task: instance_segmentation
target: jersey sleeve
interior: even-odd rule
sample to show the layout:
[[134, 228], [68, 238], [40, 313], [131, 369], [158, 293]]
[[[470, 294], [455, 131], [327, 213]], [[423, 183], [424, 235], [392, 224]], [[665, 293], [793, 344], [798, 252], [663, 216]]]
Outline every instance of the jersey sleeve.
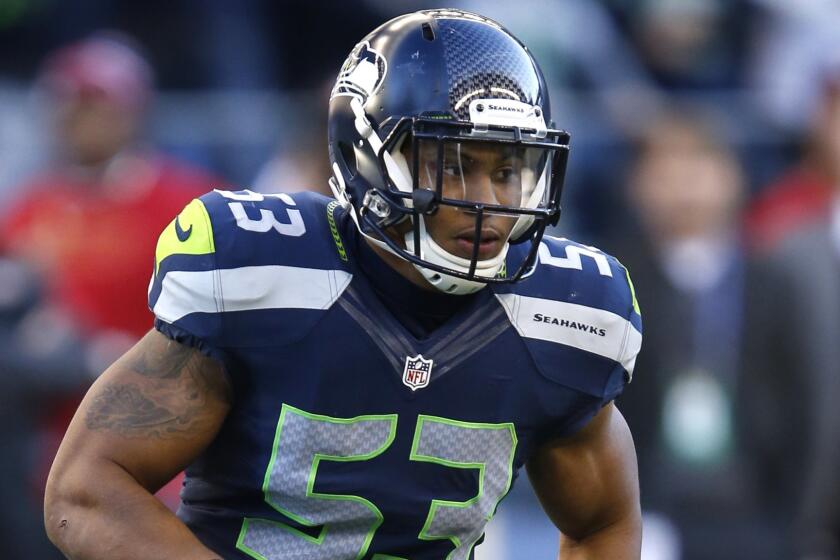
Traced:
[[615, 329], [617, 334], [611, 346], [606, 348], [602, 357], [608, 358], [605, 362], [606, 370], [600, 390], [592, 393], [593, 398], [588, 406], [583, 406], [577, 418], [572, 418], [562, 429], [567, 434], [574, 433], [586, 425], [603, 407], [619, 397], [633, 378], [636, 359], [642, 345], [642, 325], [640, 308], [629, 272], [616, 258], [609, 257], [611, 269], [615, 272], [604, 297], [609, 303], [605, 305], [613, 309], [618, 317], [607, 317], [604, 324], [610, 323], [609, 327], [599, 327], [599, 334], [608, 329]]
[[617, 362], [620, 366], [620, 381], [607, 386], [604, 397], [607, 402], [616, 398], [623, 390], [627, 383], [632, 382], [636, 360], [642, 344], [642, 325], [641, 312], [629, 271], [618, 260], [613, 259], [616, 266], [623, 273], [617, 281], [615, 287], [617, 293], [616, 297], [626, 308], [626, 313], [622, 316], [625, 320], [622, 341], [617, 358]]
[[155, 328], [168, 337], [181, 343], [197, 348], [207, 355], [223, 359], [222, 322], [223, 305], [221, 279], [216, 262], [217, 258], [213, 226], [203, 199], [193, 199], [161, 233], [156, 248], [153, 274], [149, 288], [149, 306], [155, 316]]

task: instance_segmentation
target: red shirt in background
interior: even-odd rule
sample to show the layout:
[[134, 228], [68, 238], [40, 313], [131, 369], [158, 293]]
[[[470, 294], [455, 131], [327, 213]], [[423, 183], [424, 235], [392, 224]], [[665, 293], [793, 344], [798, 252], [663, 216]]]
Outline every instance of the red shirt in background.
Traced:
[[[154, 264], [154, 256], [158, 236], [190, 200], [222, 184], [204, 172], [161, 157], [120, 156], [99, 180], [86, 179], [73, 168], [43, 173], [18, 189], [20, 195], [0, 221], [0, 251], [29, 263], [38, 270], [46, 289], [46, 303], [58, 309], [72, 321], [82, 337], [92, 338], [99, 334], [117, 331], [137, 340], [153, 327], [153, 316], [147, 306], [147, 291]], [[42, 494], [47, 473], [66, 429], [81, 400], [82, 394], [67, 394], [44, 405], [44, 442], [34, 483], [36, 494]], [[172, 510], [177, 507], [181, 479], [180, 475], [157, 494]]]
[[769, 250], [791, 233], [805, 225], [819, 219], [828, 212], [833, 192], [831, 183], [820, 174], [802, 166], [789, 172], [765, 189], [755, 198], [747, 209], [745, 226], [748, 243], [752, 250], [761, 253]]
[[105, 330], [118, 330], [139, 338], [152, 327], [153, 316], [147, 307], [147, 289], [153, 266], [156, 242], [159, 234], [190, 200], [219, 185], [212, 177], [200, 171], [166, 159], [144, 159], [131, 157], [114, 163], [106, 179], [97, 184], [61, 171], [42, 174], [20, 189], [21, 197], [5, 216], [0, 227], [0, 243], [9, 255], [30, 262], [40, 271], [48, 293], [48, 301], [66, 313], [86, 335]]

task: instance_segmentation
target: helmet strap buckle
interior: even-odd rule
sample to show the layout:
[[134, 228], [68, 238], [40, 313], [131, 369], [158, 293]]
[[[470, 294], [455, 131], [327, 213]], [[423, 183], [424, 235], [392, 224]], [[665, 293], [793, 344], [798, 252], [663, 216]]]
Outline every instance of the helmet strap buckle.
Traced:
[[382, 221], [388, 218], [391, 213], [391, 206], [380, 194], [373, 190], [369, 190], [365, 195], [362, 204], [365, 209], [370, 212]]

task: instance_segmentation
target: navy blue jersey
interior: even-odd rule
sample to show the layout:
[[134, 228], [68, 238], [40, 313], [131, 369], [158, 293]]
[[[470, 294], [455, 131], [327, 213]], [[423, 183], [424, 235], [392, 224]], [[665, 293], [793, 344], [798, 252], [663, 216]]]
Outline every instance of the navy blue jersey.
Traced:
[[518, 283], [485, 288], [429, 335], [418, 339], [382, 303], [355, 258], [358, 235], [346, 212], [328, 199], [314, 194], [268, 195], [216, 191], [192, 202], [161, 235], [149, 297], [159, 332], [223, 361], [233, 386], [235, 402], [217, 438], [188, 469], [178, 515], [205, 544], [227, 560], [468, 559], [519, 470], [541, 443], [576, 432], [621, 391], [630, 377], [641, 340], [640, 316], [626, 270], [613, 258], [593, 248], [560, 239], [545, 238], [534, 273]]

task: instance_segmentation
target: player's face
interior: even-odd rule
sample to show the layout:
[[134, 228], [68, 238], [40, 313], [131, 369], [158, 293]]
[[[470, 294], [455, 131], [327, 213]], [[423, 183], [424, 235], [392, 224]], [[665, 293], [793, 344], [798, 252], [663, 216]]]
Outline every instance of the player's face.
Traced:
[[134, 139], [138, 128], [138, 119], [136, 114], [117, 103], [103, 97], [91, 96], [77, 96], [59, 102], [57, 108], [58, 135], [67, 154], [74, 162], [84, 165], [96, 165], [108, 160], [121, 150]]
[[[437, 174], [441, 175], [441, 197], [445, 199], [511, 207], [522, 207], [534, 189], [539, 150], [481, 142], [448, 142], [444, 144], [442, 162], [438, 156], [438, 142], [419, 142], [418, 188], [437, 190]], [[472, 257], [476, 232], [476, 211], [452, 207], [443, 204], [434, 215], [425, 217], [427, 230], [438, 245], [456, 256], [468, 259]], [[487, 260], [501, 253], [518, 218], [505, 213], [484, 212], [479, 239], [478, 260]], [[406, 156], [411, 163], [411, 153]]]

